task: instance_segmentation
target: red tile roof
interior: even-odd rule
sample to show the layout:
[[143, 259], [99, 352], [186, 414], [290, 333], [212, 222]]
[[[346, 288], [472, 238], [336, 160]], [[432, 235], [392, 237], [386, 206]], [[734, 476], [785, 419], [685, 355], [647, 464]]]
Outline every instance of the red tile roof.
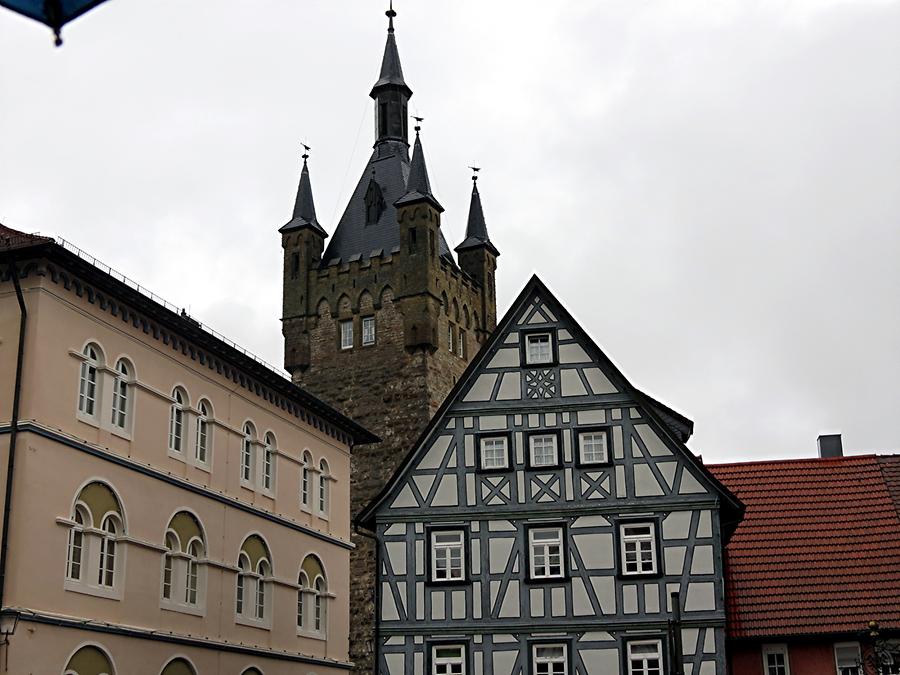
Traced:
[[745, 517], [726, 547], [726, 592], [729, 638], [770, 637], [863, 631], [870, 620], [877, 620], [882, 628], [900, 629], [900, 455], [882, 456], [869, 455], [824, 459], [772, 461], [708, 466], [712, 473], [746, 505]]

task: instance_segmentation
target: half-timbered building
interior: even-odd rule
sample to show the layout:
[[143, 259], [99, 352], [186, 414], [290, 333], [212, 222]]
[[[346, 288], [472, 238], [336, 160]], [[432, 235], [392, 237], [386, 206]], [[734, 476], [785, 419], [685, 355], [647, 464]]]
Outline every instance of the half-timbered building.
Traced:
[[379, 675], [661, 675], [665, 673], [712, 675], [725, 672], [725, 620], [722, 546], [739, 522], [743, 507], [685, 446], [693, 423], [632, 386], [538, 278], [533, 276], [386, 486], [357, 519], [377, 536], [376, 657]]

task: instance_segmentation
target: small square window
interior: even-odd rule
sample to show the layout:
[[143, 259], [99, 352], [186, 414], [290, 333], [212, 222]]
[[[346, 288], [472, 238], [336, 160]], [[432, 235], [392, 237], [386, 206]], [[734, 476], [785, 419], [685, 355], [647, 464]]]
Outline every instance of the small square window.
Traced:
[[609, 462], [608, 437], [606, 430], [586, 430], [578, 433], [578, 442], [579, 460], [580, 464], [585, 465], [605, 464]]
[[664, 675], [663, 667], [662, 644], [661, 640], [642, 640], [627, 642], [627, 659], [628, 675]]
[[655, 528], [654, 523], [626, 523], [620, 525], [620, 536], [622, 575], [642, 575], [655, 574], [657, 570], [657, 562]]
[[466, 651], [464, 645], [433, 645], [431, 654], [432, 660], [431, 675], [466, 675], [465, 658]]
[[763, 657], [763, 665], [764, 671], [763, 675], [790, 675], [790, 667], [788, 653], [788, 649], [786, 645], [779, 644], [777, 645], [764, 645], [762, 649]]
[[375, 322], [375, 316], [365, 317], [362, 320], [362, 346], [368, 346], [375, 344], [376, 329]]
[[532, 675], [568, 675], [568, 646], [564, 643], [557, 644], [537, 644], [532, 646]]
[[352, 320], [340, 321], [340, 345], [342, 350], [347, 350], [353, 348], [353, 324]]
[[532, 580], [560, 579], [565, 577], [563, 535], [563, 527], [535, 528], [528, 529], [530, 560], [530, 576]]
[[480, 438], [480, 468], [484, 470], [501, 470], [509, 468], [509, 458], [507, 436], [490, 436]]
[[525, 339], [526, 353], [526, 364], [549, 364], [553, 362], [553, 354], [552, 335], [549, 333], [533, 333], [526, 335]]
[[559, 466], [558, 438], [557, 434], [549, 433], [551, 434], [533, 434], [528, 437], [529, 441], [529, 456], [531, 468], [554, 467]]
[[464, 532], [460, 530], [435, 530], [430, 532], [431, 546], [431, 582], [452, 582], [465, 580], [465, 565], [466, 567]]

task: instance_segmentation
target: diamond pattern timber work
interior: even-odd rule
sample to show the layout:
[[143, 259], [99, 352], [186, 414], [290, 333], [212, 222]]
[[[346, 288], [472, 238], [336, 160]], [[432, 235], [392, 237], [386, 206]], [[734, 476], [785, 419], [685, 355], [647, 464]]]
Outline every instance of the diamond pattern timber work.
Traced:
[[544, 369], [540, 370], [526, 371], [526, 397], [532, 399], [549, 398], [557, 396], [557, 377], [554, 369]]

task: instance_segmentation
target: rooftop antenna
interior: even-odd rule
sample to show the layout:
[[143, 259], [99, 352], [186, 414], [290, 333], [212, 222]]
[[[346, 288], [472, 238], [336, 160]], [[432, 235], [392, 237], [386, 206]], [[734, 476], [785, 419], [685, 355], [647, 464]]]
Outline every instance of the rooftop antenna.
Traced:
[[481, 169], [481, 167], [470, 166], [467, 168], [470, 168], [473, 172], [472, 178], [473, 182], [478, 180], [478, 173]]
[[393, 19], [397, 14], [393, 9], [392, 4], [392, 0], [390, 0], [389, 5], [389, 10], [385, 12], [386, 16], [389, 18], [389, 22], [388, 33], [394, 33]]

